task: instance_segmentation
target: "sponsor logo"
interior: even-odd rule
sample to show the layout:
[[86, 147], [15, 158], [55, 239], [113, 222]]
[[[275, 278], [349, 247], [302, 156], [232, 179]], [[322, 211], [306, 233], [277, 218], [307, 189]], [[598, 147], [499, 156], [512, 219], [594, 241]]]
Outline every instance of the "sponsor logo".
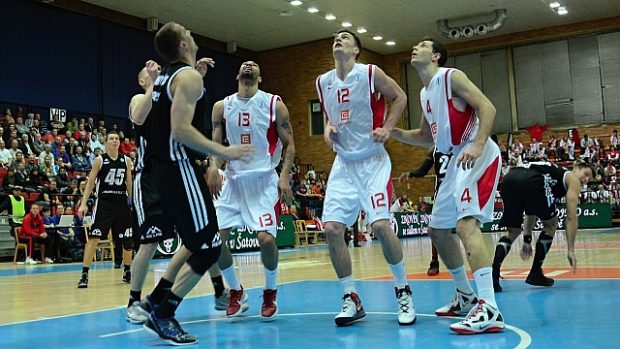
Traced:
[[437, 134], [437, 130], [438, 128], [436, 122], [434, 122], [430, 125], [431, 131], [433, 136]]
[[341, 110], [340, 114], [341, 122], [347, 122], [349, 119], [349, 111], [348, 109], [346, 110]]
[[251, 144], [251, 135], [249, 134], [241, 134], [240, 136], [241, 144]]
[[101, 237], [102, 235], [102, 231], [99, 229], [95, 229], [93, 230], [92, 230], [90, 235], [93, 236], [97, 236]]
[[143, 237], [143, 239], [154, 239], [159, 238], [163, 236], [163, 233], [161, 229], [155, 226], [151, 226], [146, 232]]

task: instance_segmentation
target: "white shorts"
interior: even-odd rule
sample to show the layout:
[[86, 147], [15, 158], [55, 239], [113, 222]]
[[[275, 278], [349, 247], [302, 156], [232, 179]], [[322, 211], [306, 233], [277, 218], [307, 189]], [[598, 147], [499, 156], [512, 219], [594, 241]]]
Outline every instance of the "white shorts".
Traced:
[[456, 165], [459, 154], [454, 154], [450, 161], [446, 175], [437, 192], [429, 226], [438, 229], [452, 229], [456, 227], [457, 221], [465, 217], [472, 217], [476, 219], [482, 224], [492, 221], [495, 197], [501, 170], [501, 160], [499, 148], [490, 138], [486, 143], [481, 155], [472, 169], [464, 170]]
[[279, 197], [278, 186], [278, 176], [274, 171], [258, 176], [250, 176], [233, 178], [229, 176], [224, 184], [219, 198], [216, 205], [216, 210], [219, 228], [222, 229], [237, 228], [245, 226], [252, 230], [259, 231], [265, 231], [276, 237], [277, 233], [278, 219], [275, 213], [275, 206], [277, 205]]
[[356, 161], [348, 161], [336, 156], [328, 181], [322, 218], [323, 222], [338, 222], [350, 227], [354, 223], [361, 209], [367, 212], [367, 221], [371, 224], [376, 221], [390, 218], [389, 210], [392, 192], [391, 173], [391, 163], [387, 152], [383, 151], [381, 153], [370, 158]]

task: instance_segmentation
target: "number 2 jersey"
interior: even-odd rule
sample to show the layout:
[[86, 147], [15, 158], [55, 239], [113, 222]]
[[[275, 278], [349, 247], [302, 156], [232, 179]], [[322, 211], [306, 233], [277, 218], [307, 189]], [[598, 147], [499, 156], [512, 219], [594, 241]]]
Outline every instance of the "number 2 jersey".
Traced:
[[97, 176], [96, 183], [96, 194], [99, 199], [102, 199], [127, 202], [127, 196], [128, 198], [126, 181], [127, 171], [127, 163], [124, 155], [119, 154], [117, 159], [113, 159], [107, 154], [102, 154], [102, 164]]
[[227, 97], [223, 100], [224, 106], [223, 116], [225, 125], [226, 138], [231, 145], [251, 144], [255, 146], [255, 150], [249, 161], [232, 160], [227, 163], [227, 176], [232, 178], [265, 173], [269, 172], [276, 168], [281, 158], [282, 146], [277, 133], [276, 122], [276, 108], [277, 102], [282, 99], [278, 96], [259, 90], [250, 98], [242, 98], [236, 93]]
[[387, 110], [387, 104], [384, 96], [375, 91], [374, 81], [376, 66], [356, 63], [353, 68], [344, 79], [340, 80], [335, 69], [319, 76], [316, 82], [316, 87], [324, 114], [327, 116], [329, 124], [337, 127], [337, 132], [332, 138], [334, 150], [343, 160], [361, 160], [374, 156], [384, 150], [383, 143], [373, 141], [370, 136], [371, 132], [375, 129], [383, 126]]

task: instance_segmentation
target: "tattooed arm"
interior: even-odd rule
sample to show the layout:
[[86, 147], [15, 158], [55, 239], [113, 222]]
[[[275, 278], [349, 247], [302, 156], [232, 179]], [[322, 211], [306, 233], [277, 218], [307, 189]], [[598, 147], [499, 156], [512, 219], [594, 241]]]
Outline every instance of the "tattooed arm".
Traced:
[[279, 185], [281, 197], [282, 201], [283, 201], [290, 205], [293, 195], [290, 183], [290, 171], [294, 161], [295, 155], [295, 147], [293, 137], [293, 131], [290, 121], [288, 109], [283, 102], [279, 100], [276, 106], [276, 123], [278, 136], [284, 147], [284, 160], [280, 174]]

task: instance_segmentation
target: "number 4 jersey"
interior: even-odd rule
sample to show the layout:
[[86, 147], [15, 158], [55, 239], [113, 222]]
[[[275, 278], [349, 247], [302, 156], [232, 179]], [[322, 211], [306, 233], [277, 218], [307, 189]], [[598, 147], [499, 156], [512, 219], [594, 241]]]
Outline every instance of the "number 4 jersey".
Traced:
[[99, 199], [106, 199], [111, 200], [126, 201], [128, 196], [127, 193], [126, 179], [127, 163], [124, 155], [119, 155], [117, 159], [113, 159], [107, 154], [103, 154], [101, 168], [97, 176], [96, 185], [96, 194]]

